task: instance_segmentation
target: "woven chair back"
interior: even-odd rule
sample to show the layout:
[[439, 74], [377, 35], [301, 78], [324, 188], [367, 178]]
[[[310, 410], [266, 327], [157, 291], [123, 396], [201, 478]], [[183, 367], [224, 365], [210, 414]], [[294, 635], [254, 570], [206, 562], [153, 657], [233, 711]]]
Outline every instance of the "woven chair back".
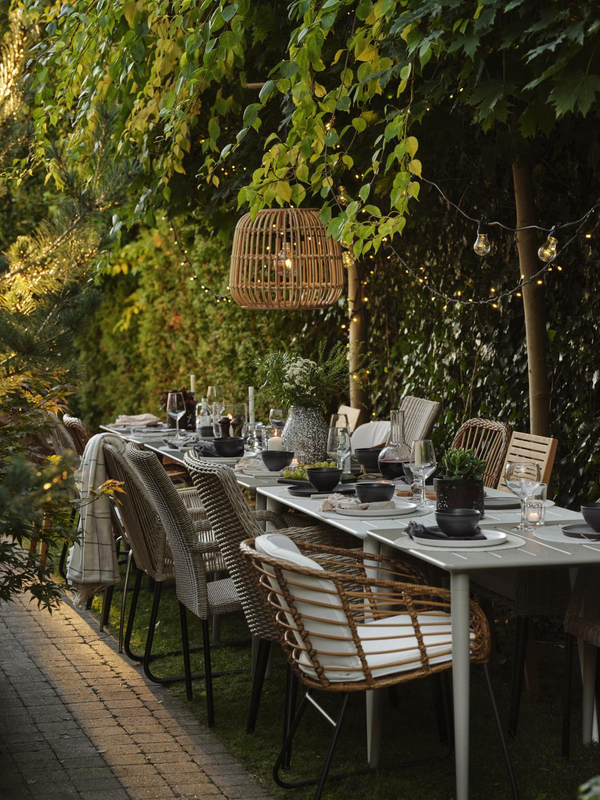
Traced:
[[[241, 548], [253, 567], [263, 601], [268, 607], [290, 664], [303, 683], [311, 687], [345, 692], [381, 687], [425, 676], [451, 667], [452, 641], [449, 591], [406, 582], [401, 564], [384, 556], [375, 556], [358, 551], [305, 543], [298, 543], [299, 555], [285, 553], [282, 558], [265, 555], [260, 538], [243, 542]], [[471, 603], [471, 657], [473, 661], [486, 661], [489, 654], [489, 628], [484, 615], [475, 603]], [[369, 577], [376, 559], [378, 579]]]
[[166, 533], [168, 543], [173, 557], [177, 597], [187, 608], [202, 619], [207, 619], [209, 614], [207, 590], [206, 565], [203, 558], [194, 557], [198, 550], [199, 538], [193, 522], [179, 494], [154, 453], [140, 450], [130, 442], [126, 447], [125, 457], [138, 475], [153, 502]]
[[137, 474], [130, 466], [125, 457], [112, 445], [105, 443], [103, 448], [108, 478], [122, 482], [123, 493], [117, 492], [114, 496], [118, 504], [118, 512], [123, 524], [127, 541], [132, 549], [136, 567], [144, 571], [156, 581], [162, 581], [173, 574], [172, 563], [167, 547], [165, 532], [153, 503]]
[[549, 485], [557, 448], [558, 440], [553, 438], [540, 436], [514, 431], [511, 437], [507, 452], [499, 476], [497, 488], [508, 492], [504, 477], [506, 465], [510, 462], [537, 462], [540, 466], [542, 482]]
[[466, 450], [473, 450], [478, 457], [486, 461], [486, 466], [483, 478], [483, 482], [486, 487], [495, 488], [498, 483], [508, 448], [511, 434], [510, 426], [506, 423], [494, 420], [474, 418], [463, 423], [456, 434], [452, 443], [452, 448], [462, 448]]
[[78, 455], [82, 456], [84, 452], [86, 444], [92, 436], [91, 433], [81, 419], [65, 414], [63, 416], [63, 424], [67, 429], [71, 437]]
[[240, 550], [240, 543], [247, 538], [261, 535], [262, 530], [252, 515], [239, 485], [232, 470], [227, 467], [211, 464], [189, 452], [185, 454], [185, 462], [194, 483], [230, 575], [233, 581], [252, 635], [271, 640], [278, 638], [267, 609], [263, 603], [246, 561]]
[[404, 430], [406, 442], [410, 445], [417, 440], [428, 438], [441, 411], [441, 403], [411, 396], [405, 396], [398, 409], [404, 412]]

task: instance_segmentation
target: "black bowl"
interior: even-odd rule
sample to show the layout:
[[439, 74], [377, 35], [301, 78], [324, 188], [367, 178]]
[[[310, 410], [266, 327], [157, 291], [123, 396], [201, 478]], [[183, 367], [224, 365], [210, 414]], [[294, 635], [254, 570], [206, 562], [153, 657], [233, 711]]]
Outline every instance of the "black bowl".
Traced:
[[475, 535], [481, 515], [480, 512], [474, 509], [459, 508], [435, 512], [436, 521], [440, 529], [450, 537], [455, 537], [462, 536], [466, 537]]
[[367, 448], [357, 448], [355, 451], [356, 458], [361, 466], [363, 466], [367, 472], [379, 472], [378, 461], [379, 454], [381, 453], [382, 447], [371, 447]]
[[307, 469], [307, 476], [310, 483], [318, 492], [328, 492], [335, 488], [340, 481], [342, 474], [342, 470], [338, 468], [323, 467], [321, 468], [313, 468]]
[[244, 441], [242, 437], [222, 437], [214, 439], [214, 446], [219, 456], [228, 458], [233, 457], [242, 456], [244, 452]]
[[267, 467], [269, 471], [279, 471], [290, 465], [293, 459], [294, 454], [293, 451], [262, 451], [261, 455], [264, 463]]
[[388, 501], [392, 499], [396, 488], [394, 482], [384, 481], [358, 481], [356, 484], [356, 493], [361, 503], [366, 503]]
[[581, 505], [581, 512], [587, 524], [596, 532], [600, 532], [600, 503], [591, 503]]

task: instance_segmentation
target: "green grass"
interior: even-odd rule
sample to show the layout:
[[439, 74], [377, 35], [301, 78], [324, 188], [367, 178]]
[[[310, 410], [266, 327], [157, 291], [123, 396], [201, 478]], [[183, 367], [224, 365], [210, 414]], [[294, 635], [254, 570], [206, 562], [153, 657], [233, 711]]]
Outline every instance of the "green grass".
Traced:
[[[533, 699], [525, 694], [522, 702], [519, 737], [511, 748], [523, 800], [558, 800], [577, 797], [577, 787], [591, 776], [600, 772], [600, 750], [597, 746], [583, 747], [580, 740], [580, 687], [575, 680], [573, 695], [572, 758], [567, 763], [560, 757], [561, 697], [564, 652], [559, 626], [544, 625], [540, 631], [538, 653], [541, 687], [540, 697]], [[383, 738], [381, 768], [377, 773], [328, 784], [326, 798], [364, 800], [450, 800], [454, 795], [454, 759], [406, 768], [396, 768], [400, 762], [437, 753], [440, 747], [428, 680], [417, 680], [397, 687], [398, 708], [387, 707]], [[272, 673], [265, 683], [255, 734], [244, 733], [251, 689], [249, 635], [242, 614], [223, 618], [221, 639], [248, 642], [245, 646], [224, 646], [213, 648], [213, 670], [247, 668], [243, 674], [220, 677], [214, 681], [216, 724], [213, 731], [276, 798], [312, 798], [313, 789], [282, 791], [273, 782], [270, 773], [281, 743], [286, 670], [281, 650], [275, 646]], [[471, 799], [502, 800], [510, 796], [504, 764], [481, 669], [473, 668], [471, 683]], [[319, 771], [330, 733], [329, 727], [317, 713], [308, 711], [296, 736], [291, 777], [310, 777]], [[334, 761], [333, 772], [345, 772], [365, 767], [365, 696], [358, 692], [351, 700]], [[172, 582], [163, 591], [154, 651], [180, 648], [179, 612]], [[501, 653], [506, 657], [493, 681], [503, 720], [508, 716], [513, 622], [507, 619], [500, 624]], [[132, 644], [135, 651], [142, 651], [146, 635], [152, 597], [143, 584]], [[179, 674], [183, 672], [181, 657], [153, 661], [153, 668], [158, 675]], [[206, 723], [204, 682], [196, 680], [191, 708], [200, 720]], [[121, 593], [116, 589], [110, 616], [110, 631], [117, 636]], [[200, 621], [188, 613], [191, 645], [199, 646], [202, 642]], [[321, 693], [322, 704], [335, 716], [340, 698]], [[192, 671], [203, 672], [202, 654], [192, 654]], [[185, 701], [184, 684], [176, 684], [166, 691], [173, 691]], [[101, 599], [94, 600], [94, 611], [99, 612]]]

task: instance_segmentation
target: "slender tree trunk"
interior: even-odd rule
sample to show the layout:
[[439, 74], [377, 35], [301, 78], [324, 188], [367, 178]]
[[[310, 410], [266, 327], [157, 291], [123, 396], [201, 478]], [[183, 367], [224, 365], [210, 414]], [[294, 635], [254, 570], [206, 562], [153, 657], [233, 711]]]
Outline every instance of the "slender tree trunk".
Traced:
[[[543, 287], [534, 283], [523, 287], [523, 297], [528, 365], [530, 417], [530, 433], [548, 437], [550, 421], [550, 399], [547, 357], [547, 339]], [[531, 167], [528, 163], [516, 162], [512, 166], [514, 191], [516, 206], [516, 227], [522, 227], [536, 223], [536, 218]], [[541, 265], [537, 252], [539, 245], [539, 234], [534, 230], [517, 232], [517, 243], [521, 275], [527, 280], [540, 269]]]
[[361, 420], [366, 417], [367, 393], [353, 376], [358, 374], [360, 363], [360, 353], [365, 353], [367, 341], [367, 330], [366, 311], [363, 299], [363, 293], [358, 262], [354, 261], [348, 270], [348, 300], [350, 356], [349, 362], [350, 384], [350, 406], [362, 409]]

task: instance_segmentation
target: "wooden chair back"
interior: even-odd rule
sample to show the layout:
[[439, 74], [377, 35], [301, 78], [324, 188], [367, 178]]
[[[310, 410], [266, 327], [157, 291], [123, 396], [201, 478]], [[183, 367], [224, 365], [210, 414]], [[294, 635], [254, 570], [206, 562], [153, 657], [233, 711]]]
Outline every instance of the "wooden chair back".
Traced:
[[553, 466], [555, 458], [558, 440], [550, 437], [544, 437], [521, 432], [513, 431], [507, 452], [497, 485], [498, 489], [508, 492], [504, 478], [505, 468], [508, 462], [536, 462], [540, 464], [542, 476], [541, 481], [548, 485], [550, 481]]
[[345, 405], [341, 405], [338, 409], [337, 414], [346, 414], [347, 418], [348, 418], [349, 430], [351, 434], [353, 433], [359, 423], [361, 415], [363, 413], [362, 409], [353, 408], [349, 406]]
[[461, 425], [453, 440], [452, 448], [462, 448], [466, 450], [473, 450], [478, 457], [486, 460], [486, 468], [484, 473], [483, 482], [486, 487], [495, 488], [498, 484], [508, 450], [511, 433], [510, 425], [499, 421], [474, 418], [467, 421]]

